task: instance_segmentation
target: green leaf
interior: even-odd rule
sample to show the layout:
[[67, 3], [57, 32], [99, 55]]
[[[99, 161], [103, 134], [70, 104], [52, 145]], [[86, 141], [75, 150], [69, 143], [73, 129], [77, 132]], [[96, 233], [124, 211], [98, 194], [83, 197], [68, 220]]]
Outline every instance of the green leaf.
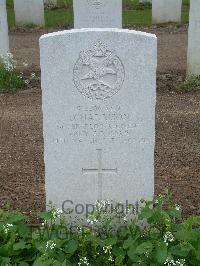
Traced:
[[73, 240], [70, 240], [67, 244], [65, 248], [65, 251], [70, 254], [73, 254], [77, 249], [79, 245], [78, 242], [72, 239]]
[[156, 257], [157, 261], [161, 264], [164, 264], [165, 260], [166, 262], [167, 254], [167, 247], [165, 243], [163, 242], [159, 243], [158, 242], [156, 249]]
[[139, 262], [140, 258], [139, 257], [135, 252], [135, 251], [136, 250], [131, 248], [128, 252], [128, 255], [131, 261], [136, 263]]
[[125, 252], [122, 247], [120, 247], [114, 246], [112, 250], [113, 255], [116, 257], [120, 256], [124, 257], [125, 253]]
[[147, 252], [151, 253], [153, 248], [153, 246], [151, 242], [148, 241], [143, 243], [137, 247], [135, 253], [141, 255]]
[[38, 217], [39, 217], [45, 220], [50, 220], [52, 218], [52, 214], [49, 212], [40, 212], [38, 213]]
[[160, 235], [160, 231], [156, 228], [154, 227], [150, 229], [150, 235], [151, 239], [158, 239]]
[[183, 227], [182, 229], [174, 233], [176, 239], [184, 241], [191, 241], [192, 239], [192, 231], [190, 230], [185, 230]]
[[172, 208], [168, 210], [167, 213], [172, 217], [177, 218], [181, 218], [181, 211], [179, 210], [174, 209], [176, 208]]
[[8, 257], [1, 257], [0, 255], [0, 262], [9, 263], [10, 262], [10, 258]]
[[120, 255], [116, 257], [115, 261], [115, 265], [120, 266], [118, 265], [123, 265], [122, 262], [123, 264], [124, 256]]
[[140, 220], [144, 219], [148, 219], [152, 217], [153, 213], [153, 209], [146, 207], [144, 208], [143, 209], [142, 207], [141, 212], [139, 216], [139, 219], [142, 219]]
[[195, 251], [196, 258], [199, 262], [200, 260], [200, 249], [199, 249]]
[[21, 241], [13, 245], [13, 250], [18, 250], [27, 248], [26, 247], [26, 243], [23, 241]]
[[70, 261], [66, 260], [60, 265], [63, 266], [72, 266], [73, 265]]
[[8, 218], [7, 223], [11, 223], [12, 224], [17, 223], [23, 221], [25, 221], [27, 218], [28, 217], [20, 213], [12, 213]]
[[133, 245], [134, 241], [133, 239], [128, 239], [124, 241], [123, 248], [126, 249], [127, 249]]
[[191, 244], [187, 243], [186, 244], [182, 244], [176, 245], [170, 248], [170, 252], [174, 255], [182, 257], [187, 257], [190, 251], [195, 249], [193, 247]]
[[30, 265], [26, 262], [23, 262], [23, 261], [19, 263], [19, 266], [28, 266]]

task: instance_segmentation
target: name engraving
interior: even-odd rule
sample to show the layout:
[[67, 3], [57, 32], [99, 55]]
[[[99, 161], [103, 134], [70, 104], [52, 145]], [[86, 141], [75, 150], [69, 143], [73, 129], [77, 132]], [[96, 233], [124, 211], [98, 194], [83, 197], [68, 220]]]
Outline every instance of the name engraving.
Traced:
[[109, 107], [100, 105], [94, 105], [89, 107], [81, 106], [77, 106], [76, 109], [66, 120], [56, 124], [56, 135], [60, 137], [55, 138], [52, 142], [58, 144], [63, 144], [68, 142], [81, 143], [83, 142], [93, 144], [104, 144], [106, 141], [114, 143], [128, 143], [143, 144], [148, 143], [149, 139], [140, 137], [140, 130], [145, 126], [139, 113], [135, 114], [134, 118], [127, 112], [122, 110], [121, 106], [118, 105]]

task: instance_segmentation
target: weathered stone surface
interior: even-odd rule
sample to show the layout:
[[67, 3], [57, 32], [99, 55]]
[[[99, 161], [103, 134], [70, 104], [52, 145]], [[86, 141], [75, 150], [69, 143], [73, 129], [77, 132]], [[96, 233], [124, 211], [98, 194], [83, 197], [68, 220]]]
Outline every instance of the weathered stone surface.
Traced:
[[0, 0], [0, 54], [4, 54], [8, 52], [9, 52], [9, 42], [8, 31], [7, 16], [6, 5], [6, 1], [4, 0]]
[[57, 207], [61, 208], [64, 201], [69, 200], [74, 204], [67, 202], [66, 206], [74, 208], [77, 203], [84, 204], [88, 203], [92, 204], [98, 199], [109, 199], [116, 202], [135, 201], [141, 198], [151, 199], [154, 192], [154, 153], [155, 119], [156, 69], [157, 43], [155, 35], [140, 32], [116, 29], [80, 29], [49, 34], [42, 36], [40, 40], [43, 102], [44, 143], [45, 163], [46, 197], [47, 203], [51, 200]]
[[14, 4], [15, 18], [16, 24], [19, 25], [31, 24], [38, 25], [44, 25], [44, 4], [43, 0], [14, 0]]
[[122, 28], [122, 0], [75, 0], [73, 1], [74, 13], [74, 28]]
[[158, 23], [177, 22], [181, 22], [181, 16], [182, 0], [152, 0], [152, 19], [153, 23]]
[[200, 0], [191, 0], [190, 3], [190, 14], [189, 23], [188, 42], [188, 58], [187, 69], [188, 75], [200, 75]]

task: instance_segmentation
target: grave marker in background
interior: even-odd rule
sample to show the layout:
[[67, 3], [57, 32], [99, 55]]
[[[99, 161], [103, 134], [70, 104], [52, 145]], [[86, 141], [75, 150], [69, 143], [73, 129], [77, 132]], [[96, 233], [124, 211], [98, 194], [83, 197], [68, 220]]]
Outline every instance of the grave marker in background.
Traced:
[[158, 23], [177, 22], [181, 22], [181, 14], [182, 4], [182, 0], [152, 0], [152, 22], [154, 23]]
[[0, 0], [0, 54], [4, 54], [8, 52], [9, 52], [9, 43], [8, 30], [7, 17], [6, 4], [6, 0]]
[[45, 165], [46, 197], [47, 202], [52, 201], [57, 207], [61, 208], [64, 201], [69, 200], [76, 204], [94, 204], [97, 199], [108, 199], [118, 202], [123, 202], [127, 200], [133, 203], [141, 198], [152, 199], [154, 191], [154, 154], [155, 120], [156, 71], [157, 43], [155, 35], [133, 31], [116, 29], [80, 29], [49, 34], [42, 36], [40, 40], [42, 85]]
[[152, 3], [152, 0], [139, 0], [139, 3]]
[[122, 0], [75, 0], [73, 1], [74, 17], [74, 28], [122, 28]]
[[188, 42], [188, 54], [187, 71], [188, 75], [200, 75], [200, 0], [191, 0], [190, 3], [190, 14], [189, 23]]
[[29, 24], [40, 25], [44, 25], [44, 4], [43, 0], [14, 0], [14, 4], [15, 18], [16, 25], [24, 25]]

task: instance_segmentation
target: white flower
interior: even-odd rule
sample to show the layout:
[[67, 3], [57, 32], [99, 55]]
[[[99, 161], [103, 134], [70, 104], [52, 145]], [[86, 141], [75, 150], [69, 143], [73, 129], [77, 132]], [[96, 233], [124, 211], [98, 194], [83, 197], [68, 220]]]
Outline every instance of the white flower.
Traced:
[[181, 206], [179, 205], [175, 205], [175, 209], [178, 211], [181, 211]]
[[33, 79], [37, 76], [36, 75], [33, 71], [33, 73], [31, 73], [31, 79]]
[[123, 216], [125, 217], [123, 219], [125, 223], [127, 220], [127, 216]]
[[13, 224], [5, 224], [7, 225], [3, 225], [3, 226], [4, 231], [7, 235], [8, 233], [13, 226]]
[[172, 233], [168, 231], [168, 233], [167, 231], [163, 238], [165, 243], [166, 243], [167, 246], [168, 244], [168, 242], [173, 242], [174, 241], [174, 237]]
[[172, 259], [168, 257], [165, 262], [164, 265], [171, 266], [185, 266], [186, 265], [185, 260], [186, 259], [179, 259], [176, 261], [175, 261]]
[[176, 266], [176, 264], [174, 260], [169, 258], [168, 257], [164, 263], [164, 265], [171, 266]]
[[8, 52], [7, 55], [7, 57], [10, 57], [8, 58], [13, 59], [13, 54]]
[[108, 260], [112, 262], [114, 262], [114, 260], [112, 256], [109, 256]]
[[47, 242], [45, 248], [46, 250], [50, 249], [53, 250], [56, 246], [55, 242], [51, 240], [50, 240], [48, 241]]
[[88, 259], [85, 257], [83, 257], [81, 258], [80, 259], [78, 264], [79, 266], [84, 265], [89, 265]]
[[28, 66], [28, 63], [24, 62], [23, 61], [23, 66], [26, 67]]
[[52, 212], [53, 218], [56, 219], [56, 218], [60, 218], [63, 213], [64, 212], [60, 209], [53, 209]]
[[98, 220], [97, 219], [92, 217], [93, 218], [87, 219], [87, 223], [93, 225], [93, 224], [98, 222]]
[[15, 69], [16, 65], [16, 61], [14, 60], [13, 59], [13, 55], [10, 53], [8, 53], [4, 55], [0, 55], [0, 66], [4, 68], [5, 70], [9, 71], [13, 71]]
[[179, 259], [176, 261], [176, 265], [178, 266], [182, 266], [186, 265], [185, 259]]
[[105, 254], [108, 254], [106, 253], [111, 254], [112, 246], [110, 245], [108, 246], [103, 247], [103, 250]]
[[24, 83], [28, 85], [30, 82], [27, 78], [24, 82], [26, 82]]

